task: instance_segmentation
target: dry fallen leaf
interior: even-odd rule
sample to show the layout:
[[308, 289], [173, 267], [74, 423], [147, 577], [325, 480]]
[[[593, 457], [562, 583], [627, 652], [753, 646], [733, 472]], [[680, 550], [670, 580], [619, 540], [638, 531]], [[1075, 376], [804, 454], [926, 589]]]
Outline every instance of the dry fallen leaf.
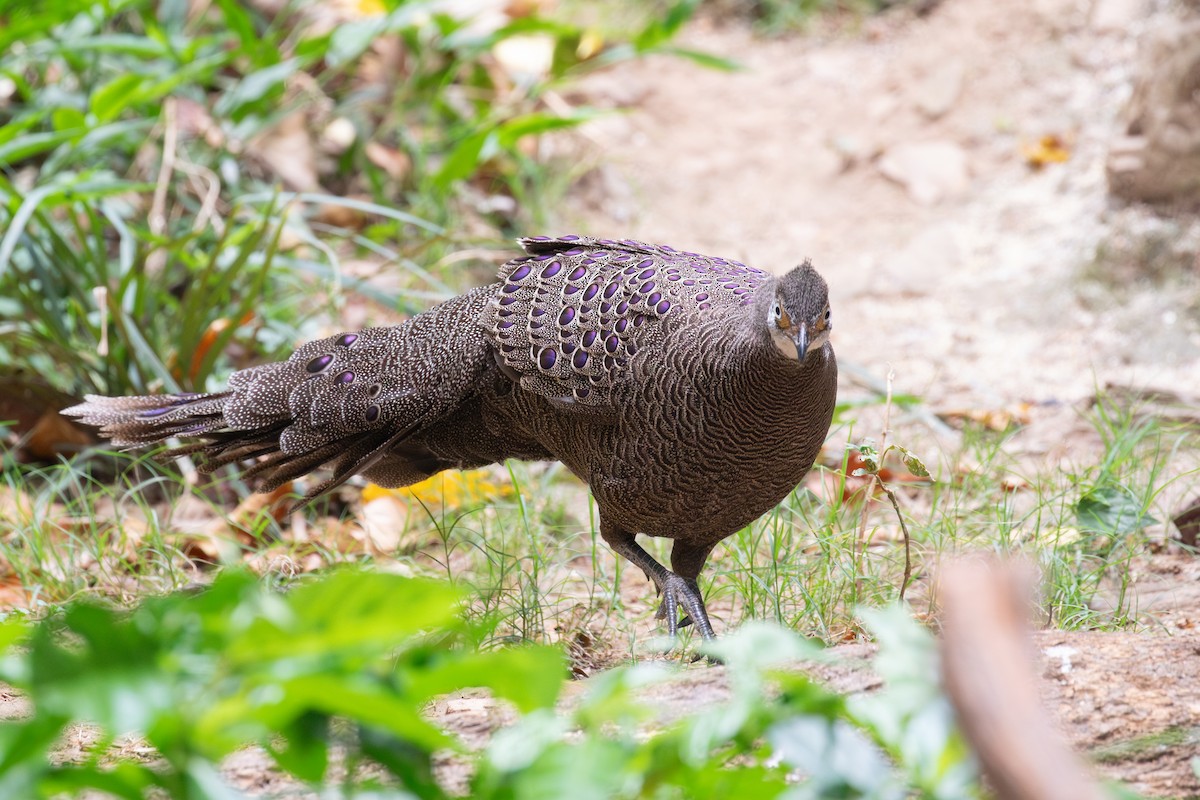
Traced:
[[1061, 137], [1055, 134], [1047, 134], [1032, 144], [1026, 143], [1021, 145], [1021, 153], [1028, 165], [1034, 169], [1040, 169], [1052, 163], [1062, 163], [1067, 161], [1071, 154], [1067, 142]]
[[28, 609], [30, 597], [28, 592], [17, 575], [9, 573], [0, 575], [0, 612], [8, 611], [14, 609]]
[[88, 434], [71, 421], [61, 416], [56, 409], [47, 409], [39, 417], [22, 441], [21, 454], [22, 459], [31, 459], [39, 461], [54, 461], [65, 452], [73, 452], [91, 443], [92, 439]]
[[401, 181], [408, 173], [411, 166], [411, 160], [405, 153], [374, 141], [368, 141], [363, 149], [368, 160], [376, 166], [384, 170], [392, 180]]
[[251, 139], [246, 145], [246, 153], [266, 166], [288, 189], [303, 192], [322, 192], [318, 177], [316, 165], [316, 150], [309, 127], [308, 116], [304, 111], [296, 111], [282, 118], [277, 124]]
[[[208, 326], [192, 356], [188, 374], [193, 383], [198, 382], [199, 372], [207, 355], [216, 342], [218, 338], [231, 324], [229, 319], [223, 317], [212, 321]], [[245, 314], [241, 320], [237, 323], [239, 327], [247, 324], [253, 320], [256, 312], [250, 311]]]
[[967, 421], [972, 422], [994, 431], [1003, 431], [1013, 426], [1024, 426], [1030, 422], [1033, 405], [1027, 401], [1013, 404], [1001, 409], [952, 409], [938, 412], [937, 416], [947, 422], [956, 421], [960, 422]]
[[1200, 498], [1195, 498], [1183, 509], [1173, 516], [1172, 521], [1180, 533], [1180, 541], [1185, 545], [1195, 548], [1200, 531]]
[[396, 552], [400, 546], [402, 535], [406, 528], [408, 509], [406, 504], [394, 494], [386, 494], [365, 502], [359, 517], [361, 531], [372, 549], [378, 554], [388, 554]]
[[1020, 477], [1010, 475], [1002, 478], [1000, 484], [1001, 490], [1005, 492], [1010, 493], [1029, 490], [1031, 487], [1029, 483]]
[[245, 544], [256, 544], [258, 540], [253, 533], [257, 527], [257, 520], [267, 513], [279, 525], [289, 515], [295, 486], [289, 481], [267, 494], [255, 493], [244, 499], [228, 517], [213, 519], [208, 525], [200, 539], [217, 538], [223, 535], [230, 533]]

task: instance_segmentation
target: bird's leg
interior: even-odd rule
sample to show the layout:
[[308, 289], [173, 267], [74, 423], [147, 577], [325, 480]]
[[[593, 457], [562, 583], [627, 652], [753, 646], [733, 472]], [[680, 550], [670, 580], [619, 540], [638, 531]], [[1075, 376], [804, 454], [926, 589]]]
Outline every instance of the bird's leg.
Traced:
[[[695, 600], [684, 605], [688, 613], [679, 621], [678, 626], [685, 627], [696, 621], [701, 634], [707, 639], [715, 638], [697, 582], [697, 578], [712, 550], [714, 545], [697, 545], [676, 539], [673, 545], [671, 555], [671, 571], [688, 584], [688, 591]], [[668, 612], [664, 604], [659, 611], [660, 617]]]
[[[684, 548], [691, 551], [682, 562], [677, 554], [680, 549], [680, 542], [676, 542], [672, 552], [672, 566], [681, 565], [691, 573], [687, 578], [665, 568], [636, 543], [635, 534], [624, 529], [601, 522], [601, 536], [617, 554], [624, 557], [643, 570], [654, 583], [664, 599], [655, 617], [667, 620], [668, 635], [674, 638], [679, 628], [695, 620], [699, 631], [706, 640], [715, 638], [704, 604], [695, 579], [711, 547], [705, 549], [701, 552], [695, 548]], [[679, 619], [680, 606], [687, 612], [686, 622], [681, 623]], [[696, 553], [701, 556], [696, 564]]]

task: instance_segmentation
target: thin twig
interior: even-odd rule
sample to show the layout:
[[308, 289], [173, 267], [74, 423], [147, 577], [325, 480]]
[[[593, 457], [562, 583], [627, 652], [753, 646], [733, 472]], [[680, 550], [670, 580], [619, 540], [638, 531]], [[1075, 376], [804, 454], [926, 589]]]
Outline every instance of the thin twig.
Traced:
[[[216, 207], [220, 194], [220, 180], [216, 173], [206, 167], [184, 160], [179, 160], [176, 165], [179, 170], [189, 176], [189, 182], [194, 190], [203, 200], [192, 226], [193, 233], [199, 233], [210, 223], [218, 236], [224, 236], [224, 223], [216, 213]], [[204, 186], [199, 185], [200, 180], [205, 182]]]
[[[174, 98], [168, 97], [163, 104], [164, 135], [161, 162], [148, 220], [149, 229], [155, 237], [161, 237], [166, 229], [166, 205], [171, 176], [175, 168], [177, 139], [176, 102]], [[147, 256], [147, 270], [152, 274], [162, 267], [166, 259], [166, 252], [164, 248], [158, 248]]]
[[887, 449], [887, 439], [890, 432], [890, 418], [892, 406], [894, 371], [889, 367], [886, 379], [884, 414], [884, 418], [881, 435], [879, 450], [881, 454]]
[[[899, 591], [899, 598], [902, 602], [905, 597], [905, 592], [911, 576], [911, 548], [909, 532], [905, 523], [894, 492], [876, 474], [876, 478], [880, 486], [891, 502], [895, 511], [902, 530], [905, 556], [905, 569], [902, 584]], [[887, 438], [890, 432], [890, 416], [892, 407], [893, 385], [895, 375], [893, 370], [889, 368], [886, 379], [886, 395], [884, 411], [885, 415], [881, 437], [880, 452], [880, 468], [882, 468], [887, 449]]]
[[100, 340], [97, 349], [97, 354], [102, 357], [106, 357], [109, 353], [108, 318], [109, 311], [108, 306], [108, 287], [103, 285], [99, 285], [92, 288], [92, 292], [94, 300], [100, 313]]
[[906, 589], [911, 577], [910, 536], [894, 492], [876, 476], [882, 489], [891, 502], [900, 524], [903, 535], [905, 562], [904, 574], [899, 592], [899, 600], [904, 601]]

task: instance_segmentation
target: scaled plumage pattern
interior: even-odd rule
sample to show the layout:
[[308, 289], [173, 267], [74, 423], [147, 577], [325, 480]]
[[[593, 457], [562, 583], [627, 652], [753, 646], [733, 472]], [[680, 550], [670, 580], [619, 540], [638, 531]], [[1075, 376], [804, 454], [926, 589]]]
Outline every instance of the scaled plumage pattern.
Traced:
[[[96, 426], [118, 446], [138, 446], [178, 436], [187, 443], [168, 452], [196, 454], [203, 470], [234, 462], [252, 462], [245, 471], [264, 491], [324, 466], [332, 475], [306, 495], [312, 498], [359, 473], [385, 487], [413, 484], [443, 470], [474, 468], [511, 458], [561, 461], [590, 486], [599, 508], [601, 536], [615, 551], [643, 569], [664, 595], [658, 617], [666, 619], [669, 633], [694, 621], [705, 639], [714, 636], [696, 580], [714, 545], [772, 508], [800, 483], [819, 452], [834, 413], [837, 373], [826, 284], [808, 262], [778, 279], [741, 263], [634, 241], [567, 236], [521, 239], [526, 255], [504, 265], [499, 282], [467, 292], [397, 326], [344, 333], [301, 346], [288, 360], [235, 372], [225, 392], [114, 398], [94, 396], [64, 412]], [[634, 539], [637, 533], [673, 539], [670, 571], [656, 562]]]

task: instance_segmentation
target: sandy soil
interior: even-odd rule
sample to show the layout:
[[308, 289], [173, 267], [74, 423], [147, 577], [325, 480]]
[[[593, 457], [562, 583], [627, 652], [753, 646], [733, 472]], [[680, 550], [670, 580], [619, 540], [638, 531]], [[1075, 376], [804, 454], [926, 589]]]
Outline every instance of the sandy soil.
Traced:
[[[1172, 21], [1165, 3], [1073, 0], [946, 0], [925, 18], [897, 12], [868, 20], [858, 32], [762, 42], [743, 27], [708, 23], [692, 26], [687, 44], [741, 62], [746, 69], [734, 74], [700, 71], [684, 61], [661, 59], [600, 75], [587, 87], [595, 96], [638, 98], [641, 112], [605, 120], [592, 129], [606, 165], [576, 208], [585, 227], [730, 256], [779, 272], [810, 256], [831, 283], [838, 357], [881, 376], [894, 367], [897, 390], [919, 394], [936, 405], [994, 405], [1014, 400], [1076, 400], [1108, 382], [1189, 390], [1200, 389], [1200, 320], [1189, 309], [1190, 293], [1134, 284], [1111, 291], [1126, 273], [1096, 256], [1154, 223], [1143, 210], [1118, 208], [1108, 197], [1103, 163], [1131, 85], [1139, 33]], [[1034, 170], [1022, 152], [1046, 136], [1058, 136], [1067, 146], [1069, 160]]]

